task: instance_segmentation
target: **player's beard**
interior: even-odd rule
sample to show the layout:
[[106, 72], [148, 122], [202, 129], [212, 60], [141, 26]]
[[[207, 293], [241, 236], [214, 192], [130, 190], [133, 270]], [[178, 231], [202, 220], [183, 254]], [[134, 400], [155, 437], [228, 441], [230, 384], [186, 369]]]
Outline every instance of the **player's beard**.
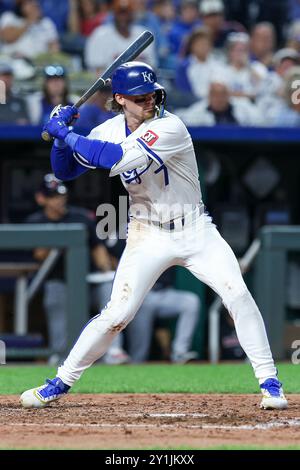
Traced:
[[133, 109], [132, 108], [129, 102], [129, 106], [127, 103], [123, 106], [123, 112], [124, 112], [128, 127], [133, 132], [138, 127], [145, 121], [151, 119], [155, 116], [156, 111], [155, 106], [155, 104], [154, 104], [150, 106], [140, 107]]
[[144, 119], [147, 120], [154, 117], [155, 113], [155, 106], [152, 107], [152, 108], [148, 110], [148, 109], [144, 111]]

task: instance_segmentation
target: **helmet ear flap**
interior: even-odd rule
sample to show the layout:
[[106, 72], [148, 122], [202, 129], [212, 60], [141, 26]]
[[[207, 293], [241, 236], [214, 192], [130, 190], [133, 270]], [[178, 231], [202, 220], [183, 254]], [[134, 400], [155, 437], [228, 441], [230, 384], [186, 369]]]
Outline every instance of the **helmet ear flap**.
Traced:
[[158, 117], [160, 117], [160, 118], [164, 115], [164, 111], [166, 98], [166, 93], [164, 89], [160, 89], [156, 90], [156, 105], [158, 109]]
[[156, 105], [159, 106], [164, 105], [165, 103], [166, 97], [166, 93], [164, 89], [159, 89], [157, 90], [156, 91]]

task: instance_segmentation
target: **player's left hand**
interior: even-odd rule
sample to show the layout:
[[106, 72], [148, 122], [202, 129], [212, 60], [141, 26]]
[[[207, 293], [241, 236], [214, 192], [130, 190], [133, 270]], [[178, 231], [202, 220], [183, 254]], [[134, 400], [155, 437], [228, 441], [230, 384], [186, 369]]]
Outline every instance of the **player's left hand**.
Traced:
[[71, 106], [69, 105], [64, 107], [60, 104], [59, 103], [52, 111], [50, 115], [50, 119], [53, 117], [59, 117], [68, 125], [72, 123], [73, 121], [79, 117], [79, 114], [78, 110], [75, 106]]
[[68, 126], [60, 116], [54, 116], [47, 122], [43, 129], [43, 130], [48, 132], [51, 136], [57, 138], [61, 140], [64, 140], [68, 133], [72, 131], [73, 129], [72, 127]]

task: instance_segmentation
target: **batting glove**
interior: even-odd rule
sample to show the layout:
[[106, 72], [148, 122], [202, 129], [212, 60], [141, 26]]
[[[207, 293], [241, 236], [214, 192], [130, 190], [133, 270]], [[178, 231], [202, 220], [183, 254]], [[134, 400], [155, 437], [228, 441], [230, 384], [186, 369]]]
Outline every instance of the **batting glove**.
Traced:
[[73, 121], [79, 117], [79, 113], [77, 108], [74, 106], [64, 106], [63, 108], [61, 104], [58, 104], [52, 111], [50, 115], [50, 119], [53, 117], [60, 117], [65, 123], [66, 124], [71, 124], [72, 122]]
[[68, 126], [63, 120], [60, 116], [55, 116], [50, 119], [46, 124], [43, 129], [47, 131], [51, 136], [57, 138], [61, 140], [64, 140], [67, 135], [73, 130], [73, 128]]

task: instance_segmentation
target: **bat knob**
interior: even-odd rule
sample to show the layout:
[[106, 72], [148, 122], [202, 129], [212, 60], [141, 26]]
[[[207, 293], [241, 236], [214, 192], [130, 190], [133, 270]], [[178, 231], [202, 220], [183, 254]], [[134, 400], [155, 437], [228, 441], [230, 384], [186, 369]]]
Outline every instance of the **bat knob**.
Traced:
[[41, 135], [42, 139], [45, 141], [46, 141], [50, 142], [52, 139], [52, 138], [48, 132], [44, 130]]

